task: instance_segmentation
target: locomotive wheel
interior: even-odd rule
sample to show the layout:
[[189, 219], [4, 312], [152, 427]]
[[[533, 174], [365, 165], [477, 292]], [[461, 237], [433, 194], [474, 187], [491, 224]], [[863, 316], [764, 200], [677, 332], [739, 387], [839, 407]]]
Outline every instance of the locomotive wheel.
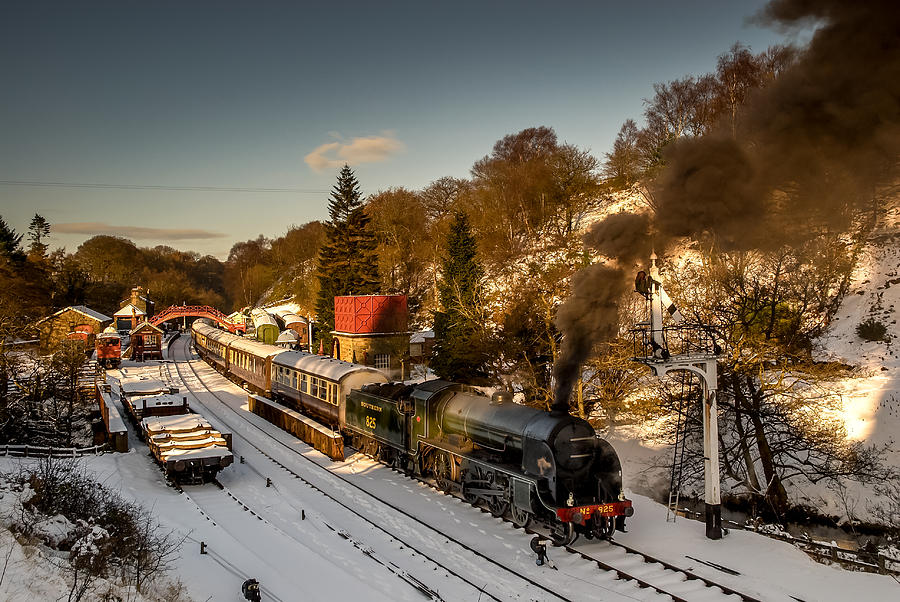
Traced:
[[549, 537], [555, 546], [566, 546], [571, 544], [577, 539], [578, 535], [574, 530], [574, 526], [570, 521], [550, 528]]
[[499, 518], [505, 514], [511, 505], [500, 496], [493, 496], [488, 499], [488, 508], [492, 516]]
[[611, 518], [607, 518], [599, 515], [595, 515], [592, 520], [593, 521], [591, 533], [599, 539], [612, 539], [615, 529], [615, 519]]
[[532, 514], [526, 510], [520, 509], [513, 503], [510, 508], [510, 513], [513, 524], [518, 527], [522, 528], [526, 528], [530, 525], [532, 518]]
[[463, 471], [462, 478], [462, 494], [465, 501], [473, 505], [477, 503], [479, 498], [478, 496], [469, 492], [471, 488], [478, 487], [481, 476], [480, 471], [476, 466], [472, 465], [467, 470]]
[[433, 471], [436, 483], [439, 489], [445, 493], [450, 493], [452, 486], [452, 469], [450, 464], [451, 460], [449, 456], [444, 452], [436, 451], [434, 455]]

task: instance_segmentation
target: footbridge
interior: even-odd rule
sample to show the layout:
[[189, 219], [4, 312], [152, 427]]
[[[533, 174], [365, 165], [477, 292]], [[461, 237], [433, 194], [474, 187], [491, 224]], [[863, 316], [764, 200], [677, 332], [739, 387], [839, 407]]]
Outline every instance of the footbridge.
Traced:
[[246, 327], [244, 324], [239, 324], [230, 322], [227, 316], [219, 310], [211, 306], [189, 306], [185, 305], [179, 306], [175, 305], [167, 308], [149, 319], [150, 324], [157, 326], [163, 322], [179, 318], [192, 317], [199, 317], [211, 319], [233, 333], [240, 331], [245, 331]]

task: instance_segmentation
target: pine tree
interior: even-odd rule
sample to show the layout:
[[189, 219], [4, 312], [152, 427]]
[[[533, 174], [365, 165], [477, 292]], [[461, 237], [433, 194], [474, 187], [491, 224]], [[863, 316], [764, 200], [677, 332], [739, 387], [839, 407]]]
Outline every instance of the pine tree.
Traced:
[[50, 223], [42, 216], [36, 213], [33, 218], [29, 227], [28, 238], [30, 242], [28, 254], [33, 261], [41, 261], [46, 259], [49, 245], [42, 241], [49, 236], [51, 229]]
[[24, 257], [19, 245], [23, 235], [17, 234], [0, 216], [0, 257], [4, 257], [11, 261], [20, 261]]
[[372, 294], [378, 292], [380, 285], [376, 250], [377, 242], [370, 220], [362, 204], [359, 184], [349, 165], [344, 165], [333, 188], [329, 205], [329, 220], [325, 225], [326, 239], [319, 253], [317, 272], [320, 288], [316, 303], [316, 310], [320, 327], [318, 339], [330, 342], [330, 333], [334, 328], [334, 296]]
[[435, 346], [431, 366], [441, 378], [477, 384], [486, 377], [487, 355], [485, 345], [482, 289], [483, 269], [477, 257], [477, 245], [466, 213], [456, 212], [450, 228], [443, 265], [442, 279], [439, 285], [439, 294], [442, 310], [434, 313]]

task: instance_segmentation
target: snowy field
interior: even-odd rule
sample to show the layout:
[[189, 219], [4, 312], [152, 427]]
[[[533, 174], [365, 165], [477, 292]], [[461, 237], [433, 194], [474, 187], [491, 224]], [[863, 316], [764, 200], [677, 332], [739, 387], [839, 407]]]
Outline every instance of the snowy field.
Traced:
[[[358, 454], [336, 463], [247, 411], [246, 393], [194, 358], [191, 363], [211, 391], [205, 390], [185, 363], [169, 370], [194, 408], [219, 427], [234, 434], [234, 454], [245, 457], [219, 474], [224, 491], [211, 484], [185, 487], [183, 494], [168, 485], [143, 444], [133, 439], [130, 453], [84, 458], [84, 466], [101, 481], [152, 510], [166, 528], [186, 537], [173, 575], [182, 581], [193, 600], [241, 601], [240, 584], [249, 576], [260, 580], [265, 600], [532, 600], [655, 600], [668, 598], [625, 581], [561, 549], [549, 550], [558, 570], [536, 566], [529, 545], [531, 536], [480, 510], [405, 477]], [[891, 577], [851, 572], [817, 563], [793, 547], [753, 533], [733, 531], [721, 541], [706, 540], [702, 523], [691, 521], [666, 522], [665, 507], [633, 493], [636, 512], [625, 533], [616, 536], [623, 543], [761, 600], [843, 600], [862, 597], [867, 600], [900, 600], [900, 584]], [[39, 599], [56, 599], [41, 573], [19, 550], [12, 555], [6, 578], [0, 584], [0, 596], [14, 601], [25, 591], [42, 592]], [[625, 553], [604, 542], [578, 540], [573, 547], [615, 565]], [[687, 583], [666, 586], [686, 599], [727, 599], [718, 592], [698, 592]], [[12, 472], [22, 460], [2, 458], [0, 468]], [[174, 343], [175, 357], [184, 358], [184, 343]], [[631, 568], [639, 574], [653, 572], [647, 565]], [[704, 563], [715, 564], [740, 574], [734, 575]], [[207, 553], [201, 555], [200, 542], [205, 542]], [[516, 575], [527, 575], [533, 584]]]

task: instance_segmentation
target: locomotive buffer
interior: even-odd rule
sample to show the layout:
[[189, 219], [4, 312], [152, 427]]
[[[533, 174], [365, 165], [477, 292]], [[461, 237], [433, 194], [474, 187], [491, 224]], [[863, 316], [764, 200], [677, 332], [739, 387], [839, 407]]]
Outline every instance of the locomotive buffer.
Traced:
[[[635, 283], [636, 291], [648, 300], [650, 307], [650, 322], [639, 323], [633, 332], [636, 352], [633, 360], [647, 365], [656, 377], [663, 378], [671, 372], [686, 371], [698, 376], [702, 385], [705, 494], [706, 536], [714, 540], [722, 538], [717, 411], [716, 397], [717, 391], [717, 359], [721, 351], [709, 330], [701, 325], [683, 325], [683, 317], [662, 287], [656, 253], [651, 253], [649, 275], [642, 271], [638, 273]], [[664, 312], [670, 315], [676, 324], [667, 326], [663, 324]]]

